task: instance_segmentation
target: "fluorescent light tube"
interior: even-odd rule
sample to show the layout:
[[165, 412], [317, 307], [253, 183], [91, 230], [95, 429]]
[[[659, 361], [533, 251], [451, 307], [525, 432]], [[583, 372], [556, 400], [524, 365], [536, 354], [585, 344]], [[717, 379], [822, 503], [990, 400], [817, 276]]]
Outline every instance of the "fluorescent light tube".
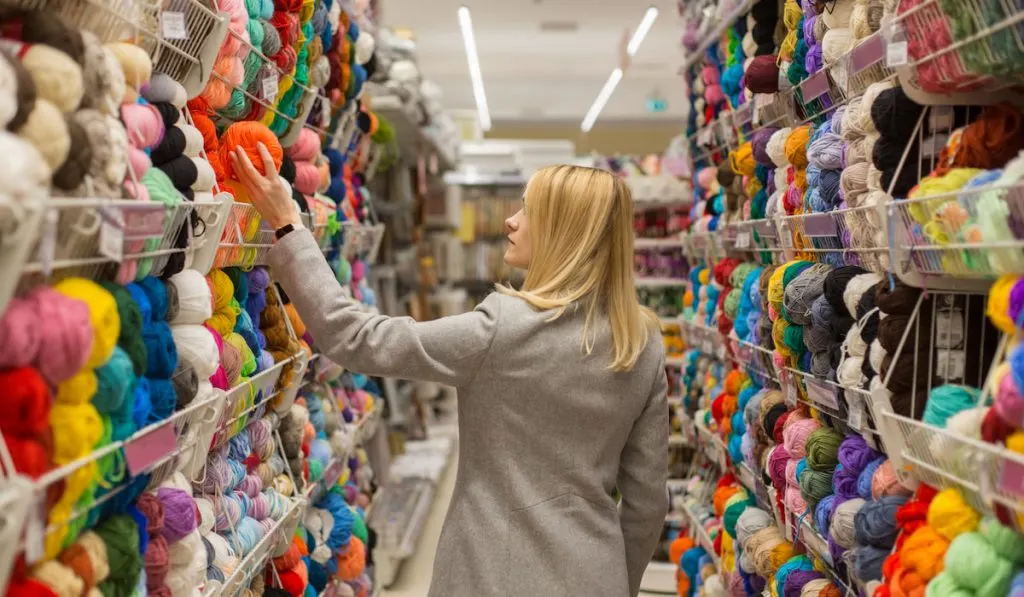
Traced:
[[620, 68], [615, 68], [602, 88], [594, 102], [588, 111], [582, 123], [581, 128], [582, 132], [589, 132], [595, 123], [601, 112], [613, 93], [616, 87], [623, 77], [623, 70]]
[[658, 9], [654, 6], [650, 6], [647, 10], [641, 22], [628, 43], [626, 52], [630, 57], [635, 56], [644, 39], [652, 27], [659, 14]]
[[478, 117], [481, 127], [485, 132], [491, 128], [491, 121], [486, 97], [483, 84], [481, 71], [469, 7], [461, 6], [458, 10], [458, 17], [465, 48], [472, 86], [477, 109]]

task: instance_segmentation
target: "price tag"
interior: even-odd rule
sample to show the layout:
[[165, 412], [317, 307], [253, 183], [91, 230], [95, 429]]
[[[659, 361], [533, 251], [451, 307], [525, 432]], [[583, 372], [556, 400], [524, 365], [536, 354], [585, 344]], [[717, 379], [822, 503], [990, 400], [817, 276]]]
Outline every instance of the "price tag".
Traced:
[[961, 380], [964, 378], [967, 358], [966, 353], [962, 350], [939, 349], [936, 354], [936, 375], [946, 380]]
[[37, 257], [42, 267], [42, 272], [45, 276], [49, 276], [52, 272], [52, 267], [55, 255], [57, 236], [57, 226], [59, 219], [59, 215], [56, 209], [51, 208], [46, 211], [43, 222], [41, 238], [37, 252]]
[[880, 62], [885, 55], [884, 44], [881, 35], [876, 34], [870, 36], [851, 51], [850, 56], [850, 63], [852, 74], [857, 74], [869, 67]]
[[839, 403], [835, 388], [821, 383], [815, 380], [808, 379], [807, 384], [807, 389], [809, 397], [815, 403], [820, 404], [835, 411], [839, 411]]
[[908, 46], [906, 41], [893, 41], [888, 44], [886, 48], [886, 65], [890, 68], [895, 68], [905, 66], [908, 62]]
[[824, 69], [807, 78], [803, 83], [801, 87], [805, 104], [824, 95], [829, 92], [829, 85], [827, 72]]
[[736, 249], [746, 249], [750, 247], [750, 232], [745, 230], [737, 233], [735, 244]]
[[861, 431], [863, 428], [863, 407], [858, 399], [849, 401], [849, 423], [854, 430]]
[[790, 407], [795, 407], [798, 401], [798, 392], [794, 381], [790, 381], [786, 386], [785, 403]]
[[161, 20], [163, 35], [164, 39], [173, 40], [187, 40], [189, 37], [187, 26], [186, 16], [184, 12], [166, 11], [161, 13]]
[[141, 436], [126, 443], [124, 447], [125, 457], [128, 469], [132, 476], [142, 474], [151, 466], [172, 452], [177, 448], [177, 439], [173, 423], [166, 423]]
[[1000, 491], [1024, 498], [1024, 465], [1014, 460], [1004, 459], [1002, 468], [1000, 473], [999, 484]]
[[832, 214], [828, 213], [820, 213], [818, 214], [807, 214], [803, 219], [804, 232], [807, 236], [818, 237], [836, 237], [838, 233], [836, 221]]
[[275, 100], [278, 93], [278, 73], [272, 69], [267, 77], [262, 80], [262, 90], [263, 98], [269, 101]]
[[124, 239], [124, 218], [120, 209], [102, 208], [100, 212], [101, 221], [99, 233], [99, 250], [100, 254], [112, 260], [119, 262], [123, 261]]
[[792, 236], [787, 229], [782, 232], [780, 241], [783, 248], [789, 249], [794, 247], [793, 242]]

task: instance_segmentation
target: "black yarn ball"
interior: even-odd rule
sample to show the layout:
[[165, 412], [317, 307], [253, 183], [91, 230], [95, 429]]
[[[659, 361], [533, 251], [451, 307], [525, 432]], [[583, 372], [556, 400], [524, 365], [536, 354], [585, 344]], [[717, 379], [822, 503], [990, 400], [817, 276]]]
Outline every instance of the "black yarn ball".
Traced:
[[890, 169], [882, 171], [881, 181], [882, 189], [888, 191], [895, 177], [895, 182], [890, 195], [895, 198], [906, 198], [910, 191], [919, 182], [922, 175], [928, 172], [926, 165], [919, 164], [916, 159], [908, 161], [910, 163], [905, 163], [898, 177], [895, 176], [896, 170]]
[[871, 105], [871, 119], [882, 138], [905, 143], [911, 136], [924, 107], [912, 101], [900, 87], [883, 90]]
[[823, 294], [836, 315], [850, 317], [854, 315], [850, 313], [843, 299], [843, 294], [851, 279], [867, 271], [859, 266], [852, 265], [837, 268], [828, 273], [823, 284]]
[[25, 12], [21, 18], [20, 39], [27, 43], [47, 45], [63, 52], [72, 58], [80, 66], [84, 64], [85, 44], [80, 31], [66, 23], [62, 18], [49, 12], [37, 11], [33, 10]]
[[294, 161], [286, 154], [282, 157], [282, 162], [279, 171], [279, 175], [290, 184], [294, 184], [296, 176], [296, 167]]
[[198, 175], [198, 170], [194, 161], [190, 158], [181, 154], [179, 156], [165, 163], [156, 166], [168, 176], [178, 191], [191, 190], [192, 185], [196, 182]]
[[177, 123], [180, 117], [180, 110], [170, 103], [164, 102], [151, 103], [159, 112], [164, 123], [165, 129], [169, 129]]
[[183, 155], [186, 145], [186, 139], [185, 134], [180, 128], [172, 126], [166, 129], [164, 136], [160, 143], [153, 149], [150, 156], [153, 165], [158, 166], [165, 164]]

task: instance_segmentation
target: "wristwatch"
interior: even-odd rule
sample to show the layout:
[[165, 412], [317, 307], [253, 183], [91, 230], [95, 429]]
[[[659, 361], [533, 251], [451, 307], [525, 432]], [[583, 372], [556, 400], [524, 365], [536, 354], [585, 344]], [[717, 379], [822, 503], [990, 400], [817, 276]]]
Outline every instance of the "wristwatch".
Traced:
[[289, 223], [275, 230], [275, 236], [277, 240], [281, 239], [286, 235], [295, 230], [294, 225]]

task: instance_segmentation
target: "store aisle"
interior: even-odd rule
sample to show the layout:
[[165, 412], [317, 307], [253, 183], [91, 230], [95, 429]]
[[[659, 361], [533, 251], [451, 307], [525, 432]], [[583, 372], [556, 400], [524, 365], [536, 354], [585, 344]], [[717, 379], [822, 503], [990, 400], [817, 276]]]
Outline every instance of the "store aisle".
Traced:
[[381, 597], [426, 597], [431, 578], [434, 556], [441, 529], [453, 492], [458, 462], [457, 449], [451, 462], [441, 477], [433, 505], [413, 556], [403, 563], [395, 583], [389, 588], [383, 590]]
[[[442, 476], [438, 488], [438, 492], [417, 547], [415, 554], [404, 563], [398, 575], [397, 581], [389, 588], [383, 590], [380, 597], [426, 597], [431, 579], [433, 563], [436, 546], [448, 507], [452, 497], [458, 463], [457, 450], [452, 461]], [[657, 594], [640, 592], [639, 597], [664, 597]]]

